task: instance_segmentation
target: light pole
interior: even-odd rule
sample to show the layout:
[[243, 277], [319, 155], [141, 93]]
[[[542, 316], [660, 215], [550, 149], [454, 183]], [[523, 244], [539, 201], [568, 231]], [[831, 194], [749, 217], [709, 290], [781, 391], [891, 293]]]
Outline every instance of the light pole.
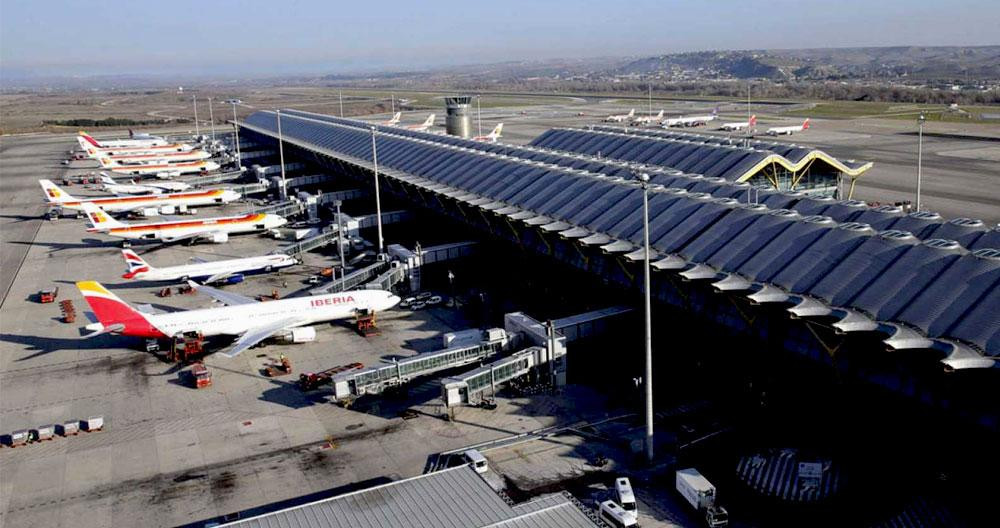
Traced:
[[380, 201], [379, 184], [377, 158], [376, 135], [376, 127], [371, 127], [372, 139], [373, 169], [374, 175], [374, 184], [376, 203], [376, 213], [378, 244], [378, 254], [383, 255], [383, 240], [382, 223]]
[[238, 170], [242, 171], [241, 154], [240, 150], [239, 133], [239, 129], [237, 120], [236, 103], [234, 99], [232, 102], [233, 116], [233, 120], [235, 131], [235, 140], [237, 163]]
[[280, 194], [282, 199], [287, 198], [286, 181], [285, 166], [283, 154], [283, 139], [281, 125], [281, 117], [280, 110], [276, 109], [275, 111], [277, 119], [277, 127], [279, 147], [279, 156], [281, 180], [281, 185]]
[[922, 172], [922, 130], [926, 117], [922, 112], [918, 118], [918, 161], [917, 174], [916, 197], [916, 201], [915, 205], [916, 211], [921, 211], [921, 194]]
[[342, 200], [335, 200], [334, 203], [336, 209], [338, 236], [338, 247], [341, 266], [341, 278], [340, 290], [343, 291], [343, 278], [346, 274], [346, 263], [344, 255], [343, 240], [343, 226], [341, 214], [341, 210]]
[[214, 121], [214, 117], [212, 105], [212, 99], [210, 96], [208, 99], [209, 104], [210, 118], [210, 122], [212, 138], [213, 142], [214, 142], [216, 138], [215, 134]]
[[340, 90], [339, 93], [339, 101], [340, 113], [340, 117], [344, 117], [343, 105], [343, 101], [342, 90]]
[[198, 120], [196, 96], [192, 96], [194, 111], [194, 118], [196, 130], [196, 136], [200, 136], [200, 132]]
[[481, 95], [477, 95], [477, 116], [478, 132], [478, 136], [482, 137], [481, 116], [481, 102], [480, 104]]
[[649, 173], [639, 173], [638, 178], [641, 183], [643, 195], [644, 256], [643, 264], [644, 268], [644, 291], [645, 325], [645, 421], [646, 427], [644, 444], [647, 462], [652, 462], [654, 455], [653, 405], [652, 362], [651, 308], [650, 263], [648, 193]]

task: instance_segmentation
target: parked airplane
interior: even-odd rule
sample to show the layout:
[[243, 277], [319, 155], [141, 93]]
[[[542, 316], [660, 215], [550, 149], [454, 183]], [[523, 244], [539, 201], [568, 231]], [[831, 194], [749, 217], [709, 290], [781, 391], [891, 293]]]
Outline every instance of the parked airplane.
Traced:
[[134, 180], [127, 184], [121, 184], [112, 179], [106, 172], [100, 172], [103, 190], [116, 194], [159, 194], [165, 191], [181, 192], [191, 188], [190, 184], [184, 182], [174, 181], [166, 181], [160, 182], [154, 181], [143, 184], [135, 184]]
[[664, 112], [662, 109], [658, 114], [654, 116], [641, 116], [633, 118], [632, 123], [636, 125], [645, 125], [654, 123], [659, 121], [663, 118]]
[[394, 126], [400, 121], [401, 117], [401, 112], [395, 112], [397, 113], [393, 114], [392, 118], [387, 121], [380, 123], [387, 126]]
[[144, 134], [137, 136], [130, 130], [130, 139], [119, 139], [98, 141], [83, 131], [79, 131], [79, 136], [98, 148], [142, 147], [148, 147], [168, 145], [168, 141], [161, 137]]
[[96, 158], [100, 156], [125, 155], [132, 155], [158, 153], [169, 152], [185, 152], [195, 149], [192, 145], [181, 143], [173, 143], [158, 145], [134, 146], [118, 146], [110, 147], [98, 142], [93, 138], [87, 135], [76, 137], [81, 150], [85, 151], [91, 158]]
[[749, 128], [751, 129], [756, 126], [756, 115], [751, 115], [748, 121], [742, 122], [734, 122], [724, 123], [720, 125], [719, 130], [732, 131], [737, 131]]
[[420, 124], [415, 124], [406, 126], [407, 129], [424, 132], [434, 125], [435, 114], [430, 114], [424, 122]]
[[630, 120], [634, 117], [635, 113], [634, 107], [626, 114], [610, 115], [605, 118], [603, 122], [626, 122]]
[[381, 290], [358, 290], [318, 296], [289, 298], [262, 303], [240, 295], [189, 282], [192, 287], [227, 305], [222, 307], [173, 312], [145, 313], [132, 307], [94, 280], [75, 283], [99, 321], [86, 327], [92, 331], [86, 338], [109, 333], [146, 338], [167, 338], [186, 332], [198, 332], [205, 336], [231, 336], [237, 339], [220, 354], [231, 358], [271, 337], [277, 337], [287, 342], [304, 342], [315, 340], [315, 329], [308, 326], [318, 323], [355, 317], [359, 312], [378, 312], [390, 309], [400, 302], [400, 298], [390, 292]]
[[704, 125], [718, 118], [717, 117], [718, 108], [715, 108], [710, 115], [692, 116], [685, 116], [674, 118], [669, 118], [662, 121], [661, 125], [666, 128], [675, 127], [691, 127]]
[[299, 260], [282, 253], [261, 256], [213, 261], [197, 260], [195, 263], [161, 268], [157, 268], [149, 264], [131, 249], [122, 249], [122, 255], [129, 270], [122, 277], [126, 279], [135, 279], [153, 281], [185, 281], [192, 279], [208, 284], [219, 282], [239, 282], [244, 274], [261, 272], [270, 273], [274, 270], [298, 264]]
[[99, 232], [120, 238], [142, 240], [156, 240], [167, 242], [206, 240], [216, 243], [226, 243], [230, 234], [248, 233], [276, 228], [288, 223], [286, 218], [272, 214], [248, 213], [244, 215], [135, 224], [118, 221], [92, 203], [83, 202], [82, 207], [91, 226], [87, 232]]
[[498, 139], [502, 137], [501, 134], [503, 126], [503, 123], [499, 123], [489, 134], [481, 136], [476, 136], [471, 139], [477, 141], [482, 141], [486, 142], [495, 143]]
[[113, 167], [147, 164], [192, 161], [207, 159], [211, 157], [211, 154], [202, 150], [190, 150], [192, 151], [139, 154], [123, 154], [97, 158], [101, 166], [106, 168]]
[[147, 207], [176, 206], [195, 206], [221, 204], [231, 202], [240, 198], [240, 193], [226, 189], [218, 189], [161, 194], [83, 199], [76, 198], [66, 192], [49, 180], [39, 180], [49, 203], [71, 210], [83, 210], [86, 203], [110, 213], [116, 213], [127, 212]]
[[807, 118], [801, 125], [780, 127], [774, 127], [767, 129], [766, 134], [773, 136], [784, 135], [791, 135], [797, 132], [801, 132], [808, 129], [810, 125], [810, 119]]
[[[217, 170], [221, 167], [219, 163], [213, 161], [199, 160], [197, 161], [171, 163], [155, 163], [140, 165], [113, 166], [108, 168], [114, 173], [130, 175], [153, 175], [159, 177], [165, 176], [167, 177], [190, 173], [204, 173]], [[105, 158], [102, 158], [101, 165], [107, 167], [106, 163]]]

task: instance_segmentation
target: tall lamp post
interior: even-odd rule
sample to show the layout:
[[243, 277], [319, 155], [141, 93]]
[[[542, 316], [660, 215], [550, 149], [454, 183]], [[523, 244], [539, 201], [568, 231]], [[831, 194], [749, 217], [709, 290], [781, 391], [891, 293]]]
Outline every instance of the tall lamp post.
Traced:
[[341, 212], [342, 200], [335, 200], [334, 203], [336, 209], [338, 236], [338, 246], [341, 269], [341, 279], [340, 290], [343, 291], [343, 278], [346, 274], [346, 263], [344, 255], [343, 238], [343, 226]]
[[242, 165], [240, 148], [239, 135], [239, 129], [237, 119], [236, 104], [236, 100], [231, 100], [233, 112], [233, 122], [235, 130], [235, 142], [236, 150], [237, 166], [238, 170], [242, 171]]
[[279, 159], [280, 165], [281, 185], [280, 194], [283, 199], [287, 198], [286, 178], [285, 169], [285, 164], [283, 154], [283, 140], [281, 124], [281, 117], [280, 110], [276, 109], [275, 111], [277, 118], [277, 127], [279, 147]]
[[376, 127], [371, 127], [372, 139], [373, 169], [374, 173], [374, 184], [376, 203], [376, 213], [378, 244], [378, 254], [383, 255], [383, 238], [379, 186], [376, 139]]
[[916, 211], [921, 211], [921, 194], [922, 172], [922, 131], [924, 123], [926, 120], [925, 114], [921, 113], [918, 118], [918, 162], [917, 173], [916, 196], [916, 201], [915, 205]]
[[192, 95], [194, 114], [194, 119], [196, 130], [196, 136], [200, 135], [199, 123], [197, 113], [197, 105], [196, 96]]
[[643, 261], [644, 273], [644, 296], [645, 330], [645, 421], [646, 428], [644, 443], [647, 462], [652, 462], [654, 456], [653, 399], [651, 312], [650, 259], [649, 226], [648, 197], [648, 189], [650, 177], [648, 173], [641, 173], [636, 176], [641, 184], [643, 197], [644, 257]]
[[212, 137], [213, 143], [216, 138], [214, 124], [214, 115], [212, 106], [213, 104], [213, 100], [210, 96], [208, 99], [209, 104], [210, 120], [210, 124]]

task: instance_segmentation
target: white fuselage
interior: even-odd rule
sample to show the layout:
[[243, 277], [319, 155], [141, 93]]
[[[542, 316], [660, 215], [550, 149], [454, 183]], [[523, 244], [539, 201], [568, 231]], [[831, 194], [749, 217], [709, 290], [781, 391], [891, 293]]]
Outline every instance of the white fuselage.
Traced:
[[167, 145], [169, 144], [165, 139], [158, 137], [148, 137], [150, 138], [135, 139], [103, 140], [99, 141], [101, 148], [121, 148], [150, 147]]
[[720, 126], [720, 130], [733, 131], [745, 129], [749, 126], [749, 122], [737, 122], [739, 123], [733, 122], [735, 123], [725, 123]]
[[210, 158], [211, 156], [208, 152], [201, 150], [191, 150], [189, 151], [174, 152], [139, 154], [123, 154], [106, 157], [97, 158], [102, 165], [111, 167], [118, 166], [145, 165], [201, 160]]
[[118, 166], [110, 168], [111, 172], [130, 175], [155, 175], [162, 173], [176, 174], [199, 173], [214, 171], [221, 167], [218, 163], [211, 161], [200, 160], [198, 161], [171, 163], [159, 163], [144, 165], [138, 165]]
[[146, 207], [179, 206], [198, 206], [222, 204], [228, 203], [240, 198], [239, 193], [229, 190], [194, 191], [178, 193], [141, 195], [124, 197], [113, 197], [61, 202], [56, 204], [68, 210], [83, 210], [82, 202], [89, 202], [107, 212], [117, 213], [133, 211]]
[[198, 279], [210, 277], [222, 274], [230, 274], [243, 273], [288, 267], [298, 263], [295, 259], [287, 255], [277, 254], [269, 255], [183, 265], [159, 268], [152, 268], [148, 271], [138, 272], [133, 276], [134, 279], [156, 281], [172, 281], [182, 279]]
[[798, 125], [800, 126], [777, 127], [769, 128], [766, 133], [773, 136], [782, 135], [791, 135], [797, 132], [800, 132], [804, 130], [804, 126]]
[[697, 126], [705, 124], [717, 118], [713, 115], [706, 115], [704, 116], [697, 116], [673, 118], [662, 121], [662, 125], [666, 127], [686, 127]]
[[233, 234], [248, 233], [276, 228], [287, 223], [286, 219], [280, 216], [271, 214], [251, 214], [241, 216], [223, 217], [142, 224], [133, 224], [122, 227], [108, 227], [87, 229], [92, 232], [97, 231], [113, 236], [130, 239], [155, 240], [172, 240], [202, 234]]
[[360, 310], [382, 311], [387, 310], [398, 304], [400, 298], [389, 292], [380, 290], [360, 290], [319, 296], [283, 299], [274, 301], [152, 315], [145, 316], [151, 325], [168, 337], [182, 332], [197, 331], [206, 336], [225, 335], [238, 335], [250, 329], [264, 326], [270, 323], [285, 320], [296, 320], [290, 327], [305, 326], [322, 322], [351, 318]]

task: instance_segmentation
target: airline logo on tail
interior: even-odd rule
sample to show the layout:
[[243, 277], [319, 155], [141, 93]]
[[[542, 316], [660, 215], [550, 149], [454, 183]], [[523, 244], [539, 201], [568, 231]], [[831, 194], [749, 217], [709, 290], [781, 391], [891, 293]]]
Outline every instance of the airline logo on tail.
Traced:
[[151, 267], [140, 257], [133, 251], [129, 249], [125, 249], [121, 251], [128, 268], [127, 273], [123, 274], [121, 278], [132, 279], [138, 274], [150, 271]]
[[93, 224], [98, 225], [108, 222], [109, 218], [105, 212], [99, 210], [97, 211], [93, 211], [88, 213], [90, 220]]
[[163, 333], [155, 327], [141, 314], [108, 290], [96, 281], [82, 281], [75, 284], [92, 310], [103, 328], [99, 333], [115, 332], [142, 337], [157, 338], [166, 337]]

